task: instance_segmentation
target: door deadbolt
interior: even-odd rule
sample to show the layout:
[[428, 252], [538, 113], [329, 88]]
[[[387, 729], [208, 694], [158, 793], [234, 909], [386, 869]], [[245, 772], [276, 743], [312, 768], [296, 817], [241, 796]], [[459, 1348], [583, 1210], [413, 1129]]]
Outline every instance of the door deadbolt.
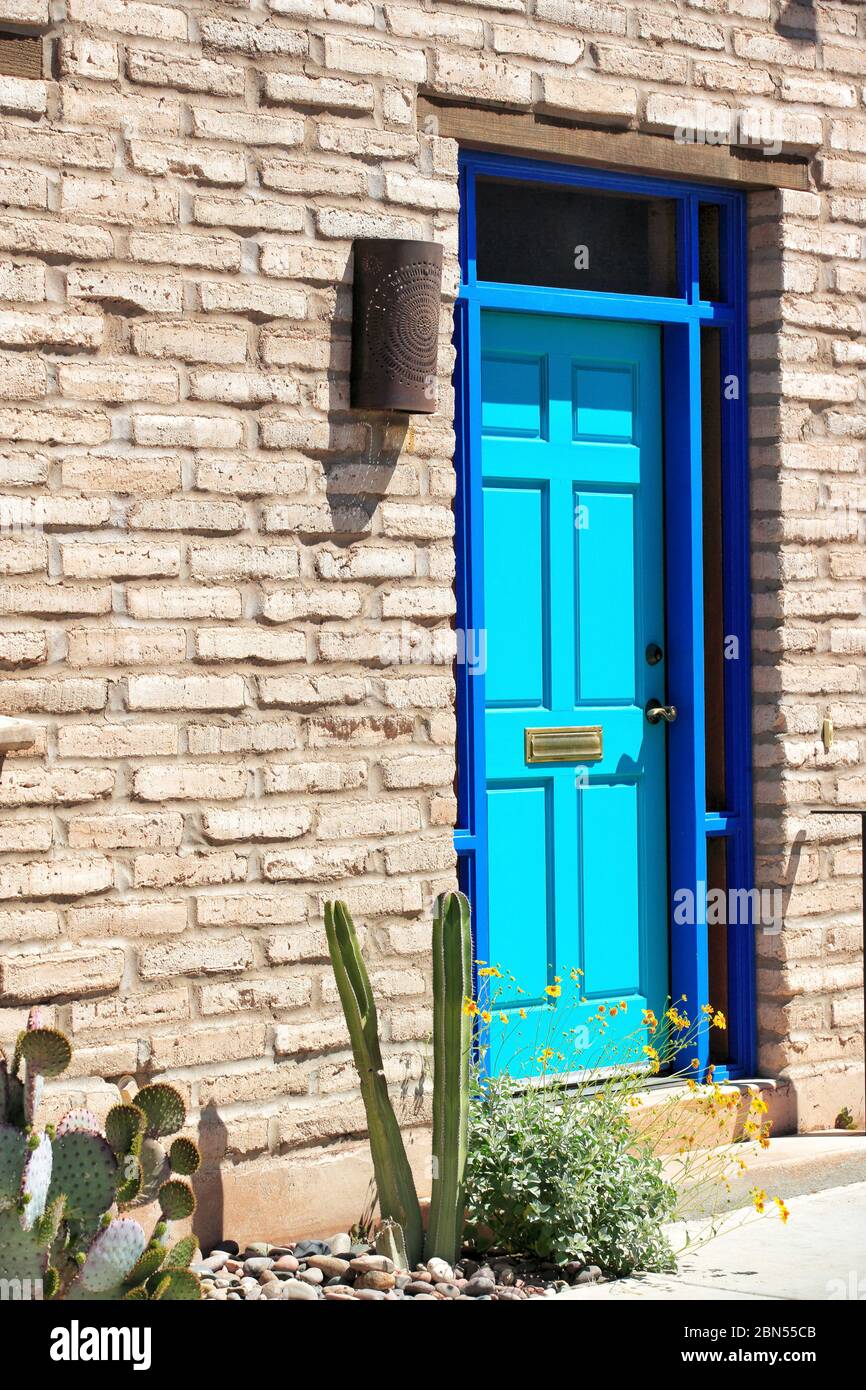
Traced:
[[659, 704], [656, 700], [651, 699], [646, 705], [645, 710], [647, 720], [652, 724], [656, 724], [663, 721], [669, 724], [673, 723], [677, 717], [677, 710], [675, 706]]

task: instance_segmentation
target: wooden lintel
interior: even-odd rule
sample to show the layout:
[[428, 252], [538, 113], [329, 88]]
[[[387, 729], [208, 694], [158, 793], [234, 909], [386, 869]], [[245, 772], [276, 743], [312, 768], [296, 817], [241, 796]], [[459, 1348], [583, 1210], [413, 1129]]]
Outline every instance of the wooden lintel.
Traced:
[[807, 160], [790, 157], [765, 158], [757, 149], [679, 143], [669, 137], [578, 126], [526, 112], [517, 113], [486, 107], [471, 107], [419, 97], [420, 124], [429, 116], [436, 119], [438, 133], [469, 147], [603, 167], [620, 171], [654, 174], [751, 189], [780, 188], [807, 190], [810, 186]]

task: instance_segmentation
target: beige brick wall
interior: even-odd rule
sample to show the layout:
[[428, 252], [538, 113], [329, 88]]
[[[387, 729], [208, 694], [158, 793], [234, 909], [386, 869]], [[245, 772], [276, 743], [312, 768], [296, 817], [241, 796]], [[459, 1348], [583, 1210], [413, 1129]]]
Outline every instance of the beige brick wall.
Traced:
[[[426, 1027], [426, 924], [433, 893], [453, 881], [452, 485], [450, 301], [456, 282], [456, 146], [417, 119], [418, 91], [670, 137], [684, 118], [728, 122], [742, 140], [770, 114], [785, 151], [809, 157], [812, 192], [752, 198], [752, 306], [757, 840], [762, 876], [786, 886], [786, 931], [760, 942], [762, 1066], [857, 1106], [859, 902], [854, 820], [809, 821], [807, 807], [866, 800], [863, 565], [866, 162], [866, 28], [861, 4], [725, 0], [632, 4], [539, 0], [385, 4], [364, 0], [0, 0], [0, 25], [36, 25], [46, 38], [46, 81], [0, 77], [0, 507], [1, 712], [31, 716], [42, 732], [32, 756], [8, 758], [0, 779], [0, 1020], [8, 1036], [31, 998], [53, 1001], [93, 1075], [171, 1073], [212, 1123], [211, 1161], [257, 1158], [271, 1183], [282, 1156], [363, 1129], [323, 943], [321, 900], [340, 892], [358, 909], [384, 1009], [387, 1065], [407, 1118], [425, 1120], [415, 1093]], [[438, 415], [389, 425], [347, 411], [352, 236], [434, 237], [446, 246]], [[825, 712], [835, 719], [838, 742], [826, 756], [817, 735]]]

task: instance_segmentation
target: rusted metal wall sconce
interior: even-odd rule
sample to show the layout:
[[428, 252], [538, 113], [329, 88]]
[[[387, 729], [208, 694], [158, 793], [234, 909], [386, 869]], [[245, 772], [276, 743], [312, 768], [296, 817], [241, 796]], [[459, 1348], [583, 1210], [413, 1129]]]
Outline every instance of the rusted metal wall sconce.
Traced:
[[442, 245], [428, 242], [367, 238], [354, 241], [353, 325], [352, 329], [351, 406], [359, 409], [431, 414], [436, 410], [437, 353], [441, 297]]

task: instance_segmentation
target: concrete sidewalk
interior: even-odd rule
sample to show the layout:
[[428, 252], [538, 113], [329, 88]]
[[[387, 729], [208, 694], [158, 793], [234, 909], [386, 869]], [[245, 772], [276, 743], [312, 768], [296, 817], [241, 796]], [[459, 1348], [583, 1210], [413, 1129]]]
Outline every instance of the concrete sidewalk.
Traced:
[[687, 1187], [682, 1194], [683, 1207], [679, 1214], [682, 1220], [691, 1220], [751, 1204], [750, 1192], [756, 1187], [764, 1189], [770, 1197], [781, 1196], [787, 1200], [831, 1187], [835, 1188], [866, 1181], [866, 1137], [861, 1133], [831, 1131], [773, 1138], [768, 1149], [763, 1150], [754, 1145], [739, 1145], [731, 1151], [747, 1165], [743, 1174], [731, 1174], [729, 1181], [730, 1189], [727, 1193], [717, 1185], [710, 1191], [702, 1186], [690, 1196]]
[[671, 1227], [673, 1248], [683, 1250], [676, 1275], [643, 1275], [594, 1286], [570, 1289], [558, 1297], [569, 1299], [614, 1300], [819, 1300], [866, 1300], [866, 1181], [792, 1197], [787, 1202], [791, 1215], [787, 1224], [782, 1223], [775, 1206], [763, 1216], [746, 1207], [723, 1218], [722, 1232], [703, 1245], [695, 1244], [711, 1230], [714, 1218], [705, 1218]]

